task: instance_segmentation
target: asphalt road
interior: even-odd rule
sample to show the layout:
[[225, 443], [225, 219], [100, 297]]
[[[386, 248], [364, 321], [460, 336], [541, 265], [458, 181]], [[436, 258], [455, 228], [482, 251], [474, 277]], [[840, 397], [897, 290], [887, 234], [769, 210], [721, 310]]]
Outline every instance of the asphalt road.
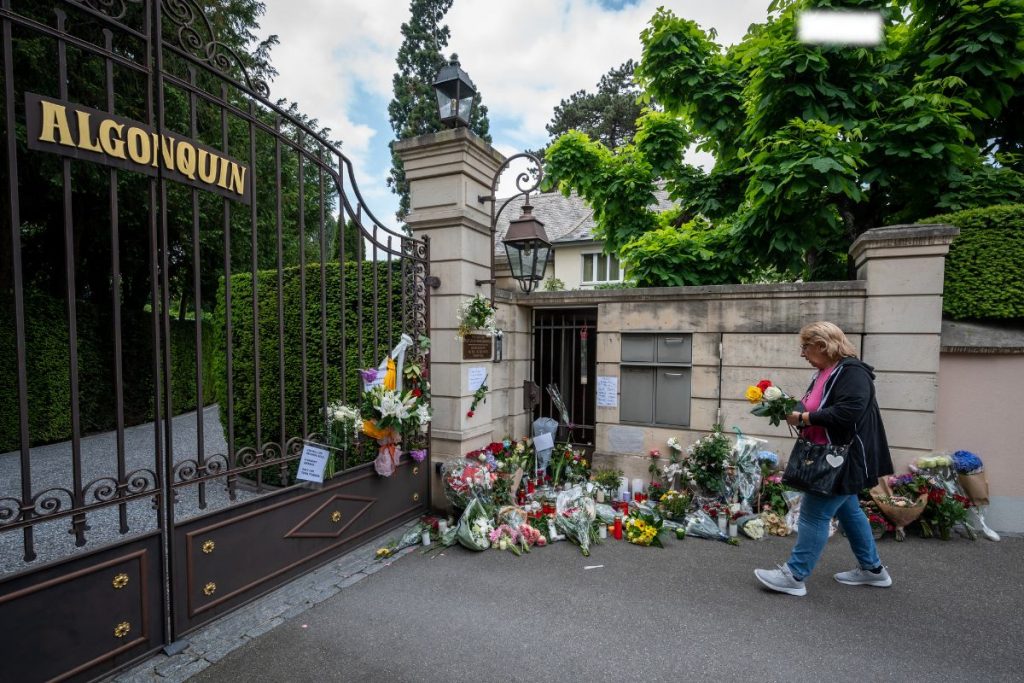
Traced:
[[1007, 538], [998, 543], [981, 540], [881, 542], [880, 553], [895, 579], [893, 588], [850, 587], [833, 582], [831, 574], [855, 566], [844, 537], [832, 538], [803, 598], [769, 592], [758, 584], [751, 570], [784, 561], [794, 538], [743, 542], [739, 548], [708, 540], [666, 538], [664, 551], [609, 540], [586, 558], [565, 541], [518, 558], [507, 552], [472, 553], [456, 547], [438, 555], [412, 554], [229, 654], [191, 680], [224, 682], [291, 681], [490, 681], [681, 680], [831, 681], [1021, 681], [1024, 667], [1019, 635], [1024, 631], [1023, 538]]

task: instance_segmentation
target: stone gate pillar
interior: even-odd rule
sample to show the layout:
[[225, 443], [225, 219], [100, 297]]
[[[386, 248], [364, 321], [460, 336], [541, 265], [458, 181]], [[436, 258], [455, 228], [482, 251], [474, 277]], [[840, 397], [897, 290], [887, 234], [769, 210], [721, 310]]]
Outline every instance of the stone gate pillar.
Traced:
[[901, 472], [913, 458], [931, 454], [935, 447], [939, 365], [945, 256], [959, 229], [948, 225], [898, 225], [868, 230], [857, 238], [849, 251], [857, 269], [857, 278], [867, 282], [862, 350], [863, 360], [875, 368], [877, 396], [896, 470]]
[[476, 294], [490, 296], [489, 285], [477, 286], [476, 281], [491, 278], [490, 203], [480, 203], [478, 197], [489, 195], [493, 176], [505, 161], [505, 157], [467, 128], [457, 128], [396, 142], [395, 149], [402, 160], [410, 189], [410, 213], [405, 220], [417, 237], [430, 236], [431, 275], [440, 278], [440, 286], [432, 291], [430, 300], [431, 382], [433, 415], [431, 445], [429, 454], [433, 505], [440, 508], [446, 505], [434, 465], [485, 445], [492, 440], [492, 409], [497, 401], [490, 400], [478, 406], [472, 419], [466, 415], [472, 400], [468, 377], [470, 367], [486, 367], [491, 387], [493, 364], [488, 361], [463, 361], [462, 343], [456, 339], [458, 325], [457, 312], [459, 304]]

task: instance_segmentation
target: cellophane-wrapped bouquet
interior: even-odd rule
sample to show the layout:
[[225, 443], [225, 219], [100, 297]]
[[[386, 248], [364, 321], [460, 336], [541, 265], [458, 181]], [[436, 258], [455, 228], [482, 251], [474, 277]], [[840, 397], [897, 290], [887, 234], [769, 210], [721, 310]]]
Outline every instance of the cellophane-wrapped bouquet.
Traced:
[[593, 524], [596, 516], [595, 501], [584, 493], [582, 487], [575, 486], [558, 494], [556, 502], [555, 526], [557, 530], [579, 546], [583, 555], [589, 557], [589, 546], [596, 538]]
[[456, 541], [468, 549], [478, 551], [487, 550], [491, 546], [490, 534], [493, 530], [492, 516], [485, 504], [478, 499], [474, 498], [468, 504], [459, 521], [455, 537]]
[[455, 509], [464, 510], [473, 499], [479, 499], [488, 504], [491, 500], [492, 492], [497, 476], [488, 462], [475, 459], [459, 458], [445, 463], [442, 467], [442, 479], [445, 496]]

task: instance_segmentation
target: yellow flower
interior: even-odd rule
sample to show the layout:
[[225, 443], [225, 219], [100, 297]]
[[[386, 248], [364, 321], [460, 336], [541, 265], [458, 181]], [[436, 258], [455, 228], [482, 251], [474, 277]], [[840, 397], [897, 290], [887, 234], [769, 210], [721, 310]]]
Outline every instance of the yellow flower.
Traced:
[[762, 390], [756, 386], [748, 386], [745, 395], [747, 399], [750, 403], [757, 403], [761, 401], [763, 394]]

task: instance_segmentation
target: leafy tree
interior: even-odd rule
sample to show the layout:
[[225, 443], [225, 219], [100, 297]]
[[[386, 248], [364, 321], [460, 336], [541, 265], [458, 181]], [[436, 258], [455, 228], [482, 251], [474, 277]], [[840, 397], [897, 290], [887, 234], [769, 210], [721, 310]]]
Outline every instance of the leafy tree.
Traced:
[[[433, 84], [439, 70], [447, 63], [442, 53], [450, 37], [450, 28], [441, 22], [455, 0], [410, 0], [410, 19], [401, 26], [403, 41], [396, 58], [398, 70], [393, 77], [394, 97], [388, 106], [389, 120], [397, 141], [442, 130]], [[387, 183], [400, 200], [396, 218], [402, 221], [409, 211], [409, 189], [401, 159], [392, 150], [392, 168]], [[482, 104], [479, 92], [475, 98], [469, 129], [490, 143], [487, 107]]]
[[[572, 130], [576, 130], [612, 149], [631, 142], [636, 132], [636, 121], [642, 113], [643, 106], [636, 101], [641, 92], [633, 77], [636, 64], [632, 59], [610, 70], [602, 76], [594, 93], [580, 90], [563, 100], [555, 107], [551, 121], [545, 128], [553, 140]], [[533, 152], [542, 158], [545, 150]]]
[[[835, 277], [843, 271], [847, 246], [864, 230], [887, 223], [913, 221], [943, 207], [968, 207], [978, 196], [1003, 201], [1021, 197], [1017, 152], [1024, 143], [1017, 96], [1024, 82], [1024, 1], [963, 2], [920, 0], [775, 0], [766, 23], [752, 26], [742, 42], [724, 51], [710, 33], [664, 9], [658, 10], [641, 36], [644, 54], [635, 74], [644, 89], [640, 100], [658, 102], [664, 112], [648, 111], [640, 118], [636, 141], [613, 154], [603, 145], [572, 134], [561, 137], [547, 152], [549, 177], [567, 191], [574, 188], [594, 205], [599, 235], [610, 249], [621, 250], [660, 222], [650, 211], [653, 184], [660, 179], [680, 205], [684, 217], [700, 215], [728, 228], [732, 239], [707, 257], [735, 265], [739, 253], [746, 263], [816, 279]], [[798, 43], [794, 27], [799, 11], [813, 7], [880, 10], [886, 42], [878, 47], [815, 46]], [[691, 140], [717, 158], [710, 173], [681, 162], [681, 154]], [[701, 245], [678, 237], [677, 267], [688, 267]], [[624, 254], [627, 268], [637, 269]], [[721, 277], [729, 268], [713, 270]]]

